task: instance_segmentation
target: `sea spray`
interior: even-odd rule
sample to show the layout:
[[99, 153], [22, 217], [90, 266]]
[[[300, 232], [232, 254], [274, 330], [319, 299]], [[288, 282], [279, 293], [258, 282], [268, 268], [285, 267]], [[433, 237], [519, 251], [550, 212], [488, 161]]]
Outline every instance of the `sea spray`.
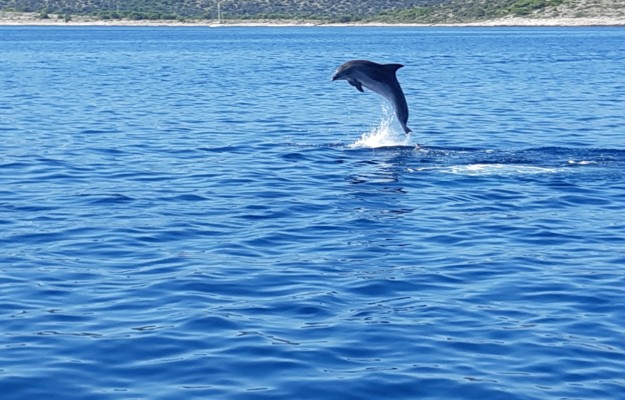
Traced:
[[374, 128], [370, 131], [365, 133], [355, 142], [348, 146], [351, 148], [373, 148], [386, 147], [407, 146], [411, 146], [411, 136], [393, 129], [394, 115], [388, 106], [384, 105], [382, 106], [383, 116], [378, 127]]

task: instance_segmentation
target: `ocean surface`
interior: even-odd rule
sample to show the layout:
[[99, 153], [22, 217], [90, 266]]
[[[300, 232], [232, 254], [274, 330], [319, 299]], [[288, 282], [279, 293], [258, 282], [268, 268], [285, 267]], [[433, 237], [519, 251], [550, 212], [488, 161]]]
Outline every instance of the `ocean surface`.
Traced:
[[[0, 27], [0, 391], [2, 399], [533, 399], [623, 399], [625, 388], [625, 28], [244, 28]], [[409, 103], [412, 134], [406, 138], [381, 96], [329, 80], [337, 66], [351, 58], [406, 64], [397, 73]]]

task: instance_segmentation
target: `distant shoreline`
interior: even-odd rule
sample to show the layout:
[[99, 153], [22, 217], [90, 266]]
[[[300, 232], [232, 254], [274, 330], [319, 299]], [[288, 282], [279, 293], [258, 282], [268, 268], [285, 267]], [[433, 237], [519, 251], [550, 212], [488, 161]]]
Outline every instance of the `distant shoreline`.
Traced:
[[556, 27], [625, 26], [625, 17], [590, 17], [568, 18], [530, 18], [510, 17], [476, 22], [428, 24], [418, 23], [385, 23], [381, 22], [329, 23], [306, 20], [281, 21], [275, 20], [230, 20], [220, 23], [214, 20], [192, 20], [184, 21], [162, 20], [104, 20], [81, 16], [71, 16], [71, 21], [65, 22], [62, 17], [52, 14], [46, 19], [40, 19], [36, 13], [16, 13], [0, 11], [0, 26], [59, 26], [134, 27], [239, 27], [295, 27], [299, 26], [350, 27]]

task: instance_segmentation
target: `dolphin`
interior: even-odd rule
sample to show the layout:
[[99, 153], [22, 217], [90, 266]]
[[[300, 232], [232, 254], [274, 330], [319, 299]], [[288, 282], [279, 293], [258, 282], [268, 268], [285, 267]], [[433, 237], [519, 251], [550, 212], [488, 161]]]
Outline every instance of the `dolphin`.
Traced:
[[411, 129], [407, 127], [408, 115], [409, 115], [408, 106], [404, 95], [396, 76], [396, 71], [404, 66], [401, 64], [380, 64], [365, 60], [353, 60], [345, 63], [338, 67], [338, 68], [332, 77], [332, 81], [341, 80], [345, 80], [359, 91], [364, 93], [363, 86], [368, 89], [379, 94], [392, 103], [397, 118], [406, 134], [410, 133]]

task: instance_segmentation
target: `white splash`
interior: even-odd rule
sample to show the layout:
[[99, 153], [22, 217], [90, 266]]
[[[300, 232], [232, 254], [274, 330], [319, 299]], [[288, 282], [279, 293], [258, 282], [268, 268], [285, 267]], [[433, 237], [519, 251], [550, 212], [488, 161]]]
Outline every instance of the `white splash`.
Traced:
[[573, 165], [586, 165], [597, 164], [597, 162], [596, 161], [592, 161], [582, 160], [580, 161], [570, 160], [569, 159], [568, 164]]
[[398, 131], [394, 130], [392, 126], [395, 117], [391, 110], [387, 107], [383, 105], [383, 118], [379, 126], [375, 128], [371, 131], [363, 134], [357, 141], [349, 145], [350, 148], [375, 148], [386, 147], [409, 146], [411, 145], [411, 136]]
[[511, 164], [473, 164], [465, 166], [464, 168], [458, 168], [454, 173], [483, 174], [494, 174], [498, 175], [515, 174], [513, 175], [522, 174], [545, 174], [557, 172], [557, 168], [544, 167], [527, 165]]
[[433, 171], [462, 175], [503, 175], [518, 175], [547, 174], [559, 172], [561, 170], [557, 168], [541, 167], [528, 165], [510, 164], [470, 164], [466, 165], [461, 165], [419, 168], [413, 170], [410, 172]]

